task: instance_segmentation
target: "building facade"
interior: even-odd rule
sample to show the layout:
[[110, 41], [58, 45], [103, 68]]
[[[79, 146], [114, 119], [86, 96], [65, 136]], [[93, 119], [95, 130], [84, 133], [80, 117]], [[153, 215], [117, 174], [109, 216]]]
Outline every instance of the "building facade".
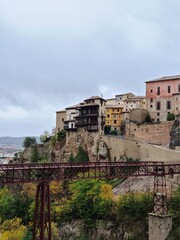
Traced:
[[64, 129], [64, 122], [66, 119], [66, 110], [62, 110], [60, 111], [56, 111], [56, 133]]
[[172, 76], [164, 77], [149, 81], [146, 82], [146, 108], [148, 111], [151, 117], [152, 121], [157, 122], [166, 121], [168, 113], [172, 113], [176, 115], [180, 112], [180, 75], [175, 75], [177, 76]]
[[133, 96], [129, 98], [124, 101], [124, 109], [126, 112], [130, 112], [131, 110], [138, 109], [145, 109], [146, 107], [146, 100], [145, 96]]
[[75, 120], [79, 113], [78, 108], [79, 105], [76, 105], [66, 108], [66, 118], [64, 122], [64, 130], [70, 131], [68, 130], [75, 131], [77, 129], [75, 125]]
[[122, 116], [123, 108], [118, 105], [106, 105], [106, 116], [105, 129], [105, 133], [113, 133], [111, 132], [117, 133], [117, 134], [121, 132], [120, 129], [122, 121]]
[[105, 123], [105, 101], [103, 98], [96, 96], [91, 97], [91, 98], [84, 100], [84, 103], [80, 104], [78, 107], [79, 114], [76, 116], [75, 120], [75, 124], [76, 128], [82, 128], [88, 131], [93, 131], [103, 132], [103, 127]]

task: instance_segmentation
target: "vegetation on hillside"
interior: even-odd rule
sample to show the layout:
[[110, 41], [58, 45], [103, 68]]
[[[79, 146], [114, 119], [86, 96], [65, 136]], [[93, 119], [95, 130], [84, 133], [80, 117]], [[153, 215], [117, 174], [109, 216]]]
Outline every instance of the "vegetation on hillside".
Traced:
[[36, 138], [34, 137], [26, 137], [23, 142], [23, 147], [26, 148], [30, 147], [32, 145], [37, 143], [36, 140]]
[[[64, 222], [74, 219], [83, 219], [88, 229], [95, 225], [95, 220], [111, 220], [117, 225], [121, 224], [129, 235], [129, 239], [138, 239], [143, 240], [147, 239], [148, 225], [148, 213], [152, 211], [152, 195], [148, 193], [130, 193], [125, 195], [121, 195], [118, 200], [113, 198], [112, 187], [107, 180], [101, 180], [94, 179], [90, 180], [67, 181], [61, 182], [52, 182], [50, 186], [51, 192], [51, 203], [53, 227], [53, 240], [58, 239], [58, 227]], [[36, 186], [35, 184], [25, 184], [20, 186], [2, 187], [0, 189], [0, 210], [1, 214], [0, 219], [0, 231], [1, 239], [11, 240], [30, 240], [31, 238], [32, 224], [34, 211]], [[178, 239], [179, 215], [180, 217], [180, 187], [169, 200], [169, 211], [173, 216], [173, 229], [171, 234], [167, 240]]]

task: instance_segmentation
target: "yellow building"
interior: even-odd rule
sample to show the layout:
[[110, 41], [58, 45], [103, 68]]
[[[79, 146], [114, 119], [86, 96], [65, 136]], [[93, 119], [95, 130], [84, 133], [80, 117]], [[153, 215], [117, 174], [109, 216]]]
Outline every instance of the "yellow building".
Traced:
[[116, 133], [120, 133], [120, 129], [122, 121], [121, 112], [122, 114], [123, 109], [124, 108], [117, 105], [106, 105], [106, 116], [105, 129], [105, 133], [112, 133], [112, 132], [116, 134]]

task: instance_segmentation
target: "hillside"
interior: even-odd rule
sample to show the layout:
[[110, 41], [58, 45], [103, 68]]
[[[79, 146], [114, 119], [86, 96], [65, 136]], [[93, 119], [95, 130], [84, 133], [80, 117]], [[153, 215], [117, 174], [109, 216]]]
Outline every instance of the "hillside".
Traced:
[[[12, 137], [6, 136], [4, 137], [0, 137], [0, 143], [1, 147], [3, 145], [11, 145], [22, 146], [23, 142], [25, 138], [26, 137]], [[39, 137], [36, 137], [37, 142], [39, 142]]]

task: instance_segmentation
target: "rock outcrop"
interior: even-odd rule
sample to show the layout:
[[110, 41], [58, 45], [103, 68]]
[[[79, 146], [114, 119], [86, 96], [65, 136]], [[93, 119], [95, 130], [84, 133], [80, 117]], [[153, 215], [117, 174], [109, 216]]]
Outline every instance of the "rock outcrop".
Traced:
[[172, 127], [170, 134], [170, 143], [169, 145], [170, 149], [175, 149], [175, 146], [180, 146], [180, 119], [176, 119], [173, 124]]
[[60, 228], [59, 229], [59, 235], [61, 240], [67, 240], [86, 239], [93, 240], [97, 239], [110, 240], [108, 239], [115, 240], [121, 240], [125, 239], [124, 236], [125, 234], [121, 225], [118, 225], [111, 221], [96, 220], [94, 226], [95, 227], [87, 228], [84, 223], [83, 220], [72, 220], [71, 222], [62, 224]]

